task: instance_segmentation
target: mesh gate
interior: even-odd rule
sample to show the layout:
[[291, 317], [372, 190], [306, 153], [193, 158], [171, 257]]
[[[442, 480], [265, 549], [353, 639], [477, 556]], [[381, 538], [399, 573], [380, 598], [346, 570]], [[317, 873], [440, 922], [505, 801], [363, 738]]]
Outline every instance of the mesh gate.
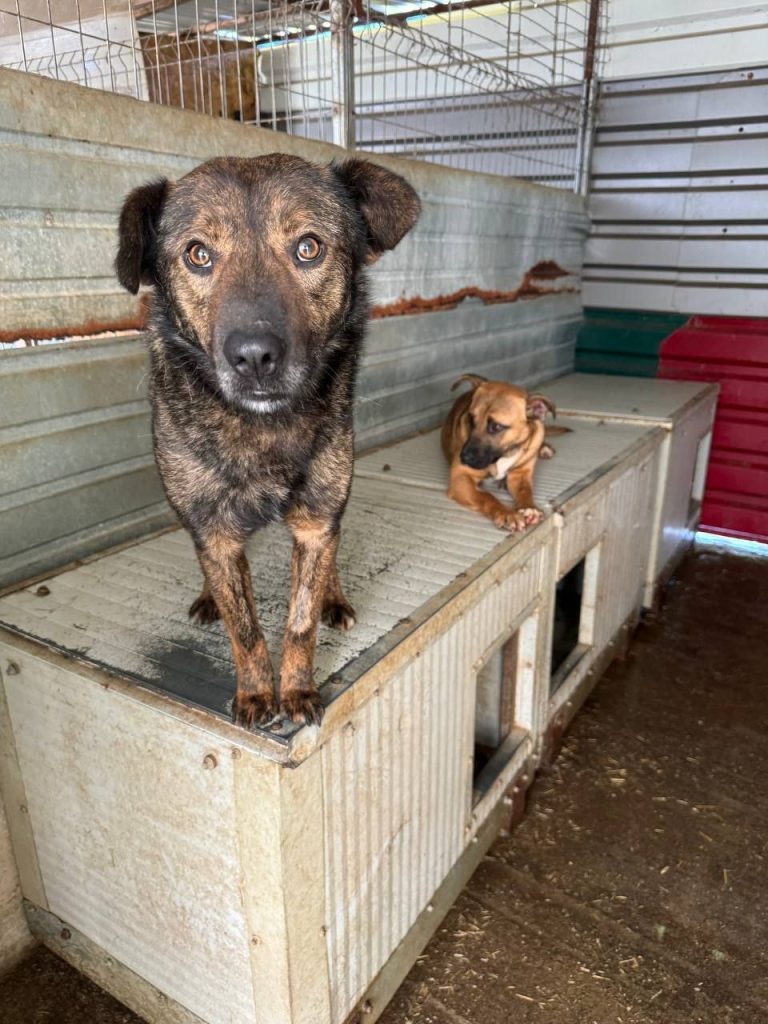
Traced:
[[461, 168], [515, 176], [561, 188], [581, 190], [590, 134], [591, 92], [599, 17], [597, 0], [551, 0], [492, 3], [473, 1], [440, 3], [435, 0], [302, 0], [292, 4], [267, 0], [0, 0], [0, 65], [283, 132], [378, 153], [400, 154]]

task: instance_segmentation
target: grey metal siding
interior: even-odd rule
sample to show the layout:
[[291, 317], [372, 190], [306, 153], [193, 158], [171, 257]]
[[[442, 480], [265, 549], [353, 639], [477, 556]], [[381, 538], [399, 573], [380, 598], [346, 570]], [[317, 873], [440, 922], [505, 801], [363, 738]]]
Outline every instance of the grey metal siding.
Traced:
[[7, 351], [0, 358], [0, 586], [173, 522], [152, 458], [149, 413], [146, 392], [146, 355], [136, 337]]
[[768, 316], [768, 67], [754, 69], [606, 83], [602, 87], [592, 168], [590, 212], [593, 220], [584, 269], [584, 299], [585, 305], [693, 313]]
[[[0, 250], [0, 334], [63, 330], [73, 335], [92, 332], [95, 325], [137, 321], [138, 302], [120, 288], [112, 272], [118, 210], [128, 190], [154, 176], [179, 177], [207, 158], [228, 153], [252, 157], [278, 150], [322, 162], [345, 157], [345, 152], [333, 146], [227, 122], [20, 73], [0, 70], [0, 212], [5, 243]], [[417, 230], [373, 268], [374, 302], [384, 304], [416, 296], [432, 300], [468, 286], [508, 292], [520, 287], [527, 272], [540, 260], [555, 261], [578, 282], [587, 222], [581, 197], [506, 178], [464, 172], [417, 162], [379, 157], [375, 158], [406, 176], [422, 196], [423, 212]]]
[[[417, 229], [373, 268], [373, 301], [380, 314], [404, 298], [426, 300], [427, 312], [374, 319], [362, 367], [357, 410], [358, 446], [370, 446], [437, 423], [451, 403], [450, 384], [459, 373], [469, 370], [531, 383], [572, 369], [575, 333], [581, 316], [580, 275], [587, 220], [580, 197], [518, 181], [411, 162], [382, 160], [407, 175], [422, 196], [424, 212]], [[121, 291], [111, 272], [118, 208], [128, 189], [156, 174], [180, 175], [207, 156], [228, 152], [252, 155], [279, 149], [324, 161], [343, 154], [335, 148], [22, 74], [0, 71], [0, 156], [6, 173], [0, 177], [0, 209], [5, 243], [0, 249], [0, 337], [18, 332], [88, 331], [88, 324], [136, 320], [138, 300]], [[0, 586], [172, 522], [153, 462], [145, 388], [146, 356], [138, 336], [131, 336], [1, 352], [0, 366]], [[456, 304], [455, 293], [467, 287], [506, 294], [506, 301], [486, 305], [475, 298]], [[531, 270], [543, 262], [556, 269], [555, 279], [531, 281]]]

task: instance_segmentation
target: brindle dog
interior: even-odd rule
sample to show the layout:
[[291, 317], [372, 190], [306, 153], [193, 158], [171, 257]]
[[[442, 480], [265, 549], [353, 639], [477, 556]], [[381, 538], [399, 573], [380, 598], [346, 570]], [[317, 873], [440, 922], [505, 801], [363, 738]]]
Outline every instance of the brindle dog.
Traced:
[[[269, 723], [279, 712], [295, 723], [320, 722], [323, 704], [313, 682], [313, 661], [319, 618], [335, 628], [350, 629], [356, 618], [337, 577], [336, 560], [340, 523], [349, 494], [353, 462], [353, 391], [368, 309], [365, 266], [396, 245], [418, 218], [421, 203], [405, 179], [368, 161], [351, 159], [339, 165], [319, 166], [289, 155], [274, 154], [254, 159], [226, 158], [209, 160], [175, 183], [159, 179], [136, 189], [126, 198], [120, 218], [116, 273], [122, 285], [135, 295], [141, 283], [154, 285], [148, 326], [155, 454], [168, 499], [194, 541], [205, 583], [189, 615], [202, 624], [222, 617], [232, 642], [237, 682], [233, 720], [248, 728]], [[276, 702], [270, 657], [259, 624], [244, 543], [259, 527], [285, 519], [293, 535], [290, 604], [280, 674], [280, 702]]]

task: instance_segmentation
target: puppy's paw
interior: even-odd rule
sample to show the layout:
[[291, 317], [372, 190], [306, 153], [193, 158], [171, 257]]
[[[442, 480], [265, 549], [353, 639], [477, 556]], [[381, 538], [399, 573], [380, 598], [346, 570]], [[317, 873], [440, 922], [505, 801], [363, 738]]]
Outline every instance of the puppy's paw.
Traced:
[[546, 459], [550, 459], [556, 454], [556, 449], [549, 444], [545, 442], [539, 450], [539, 458]]
[[356, 615], [354, 610], [348, 602], [335, 600], [324, 604], [322, 611], [322, 619], [324, 623], [330, 627], [344, 631], [351, 629], [356, 623]]
[[491, 519], [497, 527], [512, 532], [516, 532], [525, 528], [525, 524], [518, 512], [512, 509], [506, 509], [502, 512], [496, 513]]
[[280, 706], [280, 713], [287, 719], [296, 724], [305, 725], [319, 725], [322, 719], [324, 710], [320, 694], [315, 690], [309, 691], [296, 691], [290, 692], [281, 699]]
[[194, 622], [201, 625], [211, 624], [220, 618], [219, 610], [213, 597], [206, 594], [201, 594], [191, 605], [188, 612], [189, 618]]
[[272, 693], [255, 693], [241, 692], [236, 694], [232, 707], [232, 719], [235, 724], [250, 730], [260, 726], [266, 726], [278, 716], [278, 707], [276, 699]]
[[535, 507], [517, 509], [517, 515], [522, 521], [523, 525], [521, 528], [525, 529], [530, 526], [536, 525], [542, 521], [544, 517], [542, 511]]
[[506, 510], [494, 518], [494, 523], [501, 528], [513, 532], [520, 532], [540, 522], [543, 518], [543, 513], [537, 508], [532, 507], [514, 510], [515, 509]]

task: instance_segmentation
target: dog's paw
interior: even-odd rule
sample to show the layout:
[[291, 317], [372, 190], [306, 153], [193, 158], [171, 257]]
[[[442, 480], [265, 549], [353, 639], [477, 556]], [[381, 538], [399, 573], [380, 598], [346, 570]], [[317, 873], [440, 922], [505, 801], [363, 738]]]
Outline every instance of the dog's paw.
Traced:
[[511, 509], [499, 514], [494, 520], [495, 525], [510, 532], [520, 532], [535, 524], [539, 523], [543, 518], [543, 513], [537, 509], [533, 507], [514, 510]]
[[280, 713], [287, 719], [296, 724], [305, 725], [319, 725], [322, 719], [324, 710], [320, 694], [315, 690], [309, 691], [299, 691], [291, 692], [281, 699], [280, 706]]
[[550, 459], [556, 454], [556, 449], [549, 444], [545, 442], [539, 450], [539, 458], [546, 459]]
[[279, 710], [276, 699], [272, 693], [249, 693], [237, 693], [232, 704], [232, 718], [234, 723], [249, 730], [259, 726], [266, 726], [276, 718]]
[[542, 511], [535, 507], [518, 509], [516, 514], [523, 524], [521, 528], [524, 529], [531, 526], [536, 525], [542, 521], [544, 517]]
[[214, 598], [206, 594], [198, 597], [191, 605], [188, 612], [189, 618], [195, 623], [202, 625], [207, 625], [216, 621], [220, 618], [220, 614]]
[[331, 601], [323, 606], [322, 615], [322, 620], [327, 626], [344, 631], [350, 630], [356, 623], [356, 615], [354, 610], [350, 604], [345, 601]]

